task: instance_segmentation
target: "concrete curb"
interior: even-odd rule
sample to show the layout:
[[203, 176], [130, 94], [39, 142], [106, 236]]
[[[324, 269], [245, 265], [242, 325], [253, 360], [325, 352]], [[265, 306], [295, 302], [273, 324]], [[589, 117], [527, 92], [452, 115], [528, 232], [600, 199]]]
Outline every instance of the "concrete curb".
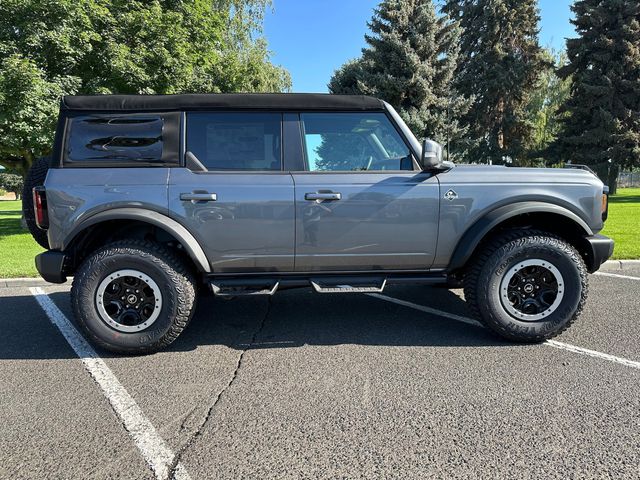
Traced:
[[640, 260], [607, 260], [602, 266], [616, 269], [623, 270], [631, 268], [636, 268], [640, 267]]
[[[57, 284], [52, 284], [39, 277], [35, 278], [8, 278], [4, 279], [0, 278], [0, 288], [30, 287], [41, 286], [51, 286]], [[609, 260], [603, 263], [602, 268], [606, 268], [618, 270], [623, 270], [633, 268], [640, 268], [640, 259], [637, 260]], [[71, 284], [73, 277], [68, 277], [67, 282], [59, 285]]]
[[23, 287], [48, 286], [53, 284], [46, 282], [43, 278], [37, 277], [39, 278], [14, 278], [0, 279], [0, 288]]

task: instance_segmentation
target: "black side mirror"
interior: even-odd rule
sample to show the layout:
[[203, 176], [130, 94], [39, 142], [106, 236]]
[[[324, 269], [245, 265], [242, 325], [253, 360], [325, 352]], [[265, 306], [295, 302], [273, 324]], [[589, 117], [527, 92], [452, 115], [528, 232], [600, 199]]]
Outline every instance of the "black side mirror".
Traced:
[[442, 152], [443, 150], [441, 145], [434, 141], [426, 138], [423, 142], [422, 150], [421, 163], [423, 170], [429, 170], [436, 169], [440, 167], [442, 163]]

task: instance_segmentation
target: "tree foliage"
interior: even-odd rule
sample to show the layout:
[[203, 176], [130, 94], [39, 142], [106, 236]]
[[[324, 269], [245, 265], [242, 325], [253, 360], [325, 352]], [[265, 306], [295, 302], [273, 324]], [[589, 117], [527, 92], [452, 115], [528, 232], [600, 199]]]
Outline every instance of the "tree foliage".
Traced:
[[335, 72], [328, 85], [331, 93], [370, 94], [383, 99], [393, 106], [416, 135], [429, 137], [445, 143], [449, 137], [454, 142], [464, 139], [466, 131], [459, 123], [459, 119], [468, 109], [470, 102], [468, 98], [457, 93], [453, 87], [453, 78], [459, 55], [460, 27], [446, 16], [437, 16], [432, 0], [383, 0], [369, 23], [370, 34], [365, 35], [367, 46], [363, 49], [361, 57], [347, 63]]
[[25, 171], [36, 156], [46, 154], [50, 148], [59, 97], [64, 94], [124, 93], [167, 94], [186, 92], [281, 91], [291, 88], [288, 72], [268, 61], [270, 54], [263, 38], [256, 38], [268, 0], [3, 0], [0, 4], [0, 163]]
[[[567, 41], [568, 63], [558, 71], [562, 78], [573, 78], [570, 96], [565, 103], [563, 109], [567, 113], [557, 145], [566, 159], [574, 162], [597, 166], [601, 177], [612, 186], [619, 167], [640, 166], [640, 3], [636, 0], [579, 0], [571, 7], [576, 17], [573, 21], [579, 36]], [[612, 170], [607, 167], [610, 160], [613, 166]]]
[[542, 72], [535, 90], [531, 92], [527, 110], [527, 120], [532, 125], [533, 129], [530, 141], [527, 146], [530, 166], [541, 166], [560, 163], [562, 159], [557, 149], [554, 145], [560, 134], [563, 119], [568, 114], [559, 111], [570, 95], [571, 77], [563, 79], [558, 76], [557, 69], [566, 64], [566, 56], [564, 52], [556, 52], [546, 48], [543, 54], [546, 62], [556, 67], [552, 69], [546, 69]]
[[17, 199], [19, 199], [23, 189], [24, 182], [22, 176], [17, 174], [7, 173], [2, 172], [0, 175], [0, 187], [6, 191], [14, 193]]
[[535, 130], [527, 115], [526, 108], [544, 70], [550, 67], [545, 60], [538, 42], [538, 30], [539, 14], [535, 0], [446, 0], [442, 10], [459, 22], [463, 29], [461, 40], [460, 61], [456, 76], [456, 84], [461, 93], [476, 99], [465, 117], [473, 147], [469, 161], [501, 163], [510, 160], [517, 163], [525, 158], [528, 145]]

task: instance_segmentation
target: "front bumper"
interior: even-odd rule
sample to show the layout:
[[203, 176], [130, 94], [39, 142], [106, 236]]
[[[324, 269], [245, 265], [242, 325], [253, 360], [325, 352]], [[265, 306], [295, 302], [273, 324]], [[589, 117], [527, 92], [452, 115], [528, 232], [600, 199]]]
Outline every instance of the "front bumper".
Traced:
[[42, 253], [35, 257], [35, 264], [38, 271], [44, 280], [51, 283], [63, 283], [68, 279], [64, 273], [64, 265], [66, 258], [65, 253], [50, 250]]
[[598, 270], [603, 263], [613, 254], [614, 246], [614, 240], [600, 234], [586, 237], [589, 247], [587, 254], [589, 260], [588, 269], [589, 273], [593, 273]]

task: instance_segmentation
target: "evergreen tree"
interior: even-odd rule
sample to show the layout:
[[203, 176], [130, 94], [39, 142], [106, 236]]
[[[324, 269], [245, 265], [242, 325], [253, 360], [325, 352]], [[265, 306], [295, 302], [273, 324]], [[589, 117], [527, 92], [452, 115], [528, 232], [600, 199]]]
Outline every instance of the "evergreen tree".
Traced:
[[529, 102], [530, 94], [538, 84], [541, 73], [550, 66], [545, 60], [538, 42], [538, 29], [539, 15], [535, 0], [446, 0], [442, 10], [459, 22], [463, 29], [461, 40], [461, 60], [458, 66], [456, 85], [462, 94], [476, 98], [465, 119], [473, 145], [470, 161], [500, 163], [512, 161], [517, 164], [525, 159], [527, 146], [530, 142], [534, 128], [527, 115], [526, 108]]
[[432, 138], [445, 144], [449, 138], [456, 145], [467, 133], [458, 120], [468, 109], [470, 102], [468, 98], [457, 94], [453, 87], [453, 79], [458, 59], [460, 30], [458, 24], [449, 20], [445, 15], [438, 18], [432, 0], [385, 0], [380, 3], [368, 25], [371, 32], [364, 36], [367, 44], [360, 58], [347, 63], [335, 72], [328, 86], [331, 93], [357, 93], [373, 95], [383, 99], [394, 107], [417, 136]]
[[640, 166], [640, 3], [636, 0], [578, 0], [572, 7], [576, 19], [572, 21], [580, 37], [567, 40], [568, 64], [558, 71], [564, 77], [572, 76], [573, 80], [570, 97], [563, 107], [569, 114], [564, 123], [563, 133], [558, 142], [566, 160], [594, 166], [604, 181], [613, 188], [619, 167]]

